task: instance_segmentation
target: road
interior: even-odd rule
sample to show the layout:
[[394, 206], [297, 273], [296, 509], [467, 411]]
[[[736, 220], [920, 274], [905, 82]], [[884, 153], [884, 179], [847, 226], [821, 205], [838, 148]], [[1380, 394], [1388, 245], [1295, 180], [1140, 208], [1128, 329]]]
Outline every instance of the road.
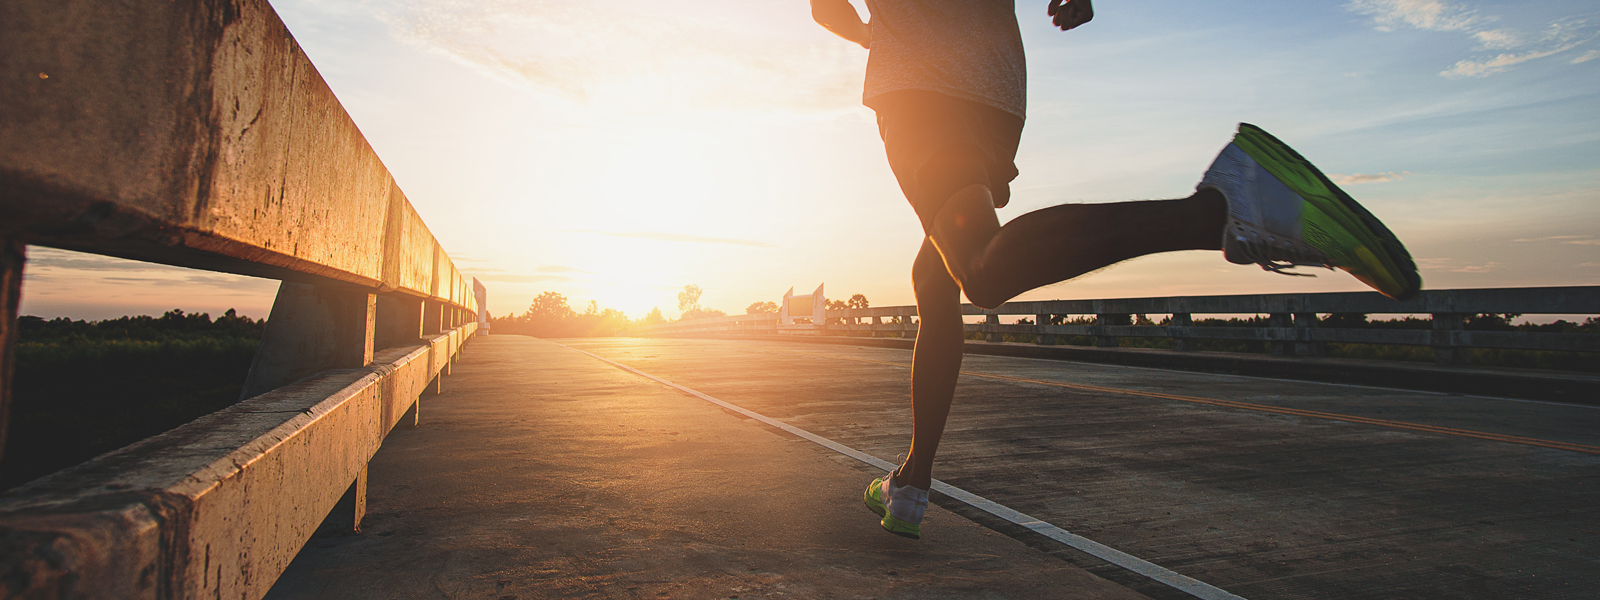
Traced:
[[[423, 428], [393, 432], [370, 466], [369, 514], [360, 535], [311, 540], [269, 598], [727, 598], [732, 597], [947, 598], [1600, 598], [1600, 409], [1582, 406], [1007, 357], [968, 356], [936, 476], [956, 491], [937, 495], [921, 542], [880, 532], [858, 495], [878, 470], [845, 453], [891, 460], [909, 443], [908, 350], [793, 343], [615, 338], [558, 340], [493, 335], [474, 342], [438, 395], [423, 398]], [[1126, 553], [1115, 565], [1085, 552], [1098, 547]]]

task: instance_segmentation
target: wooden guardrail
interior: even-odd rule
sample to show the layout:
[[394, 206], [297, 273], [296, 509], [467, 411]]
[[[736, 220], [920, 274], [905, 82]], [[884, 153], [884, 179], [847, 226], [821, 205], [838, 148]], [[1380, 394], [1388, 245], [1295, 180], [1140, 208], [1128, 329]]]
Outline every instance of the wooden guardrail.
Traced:
[[[1094, 336], [1097, 346], [1116, 346], [1120, 337], [1168, 338], [1175, 350], [1194, 350], [1196, 340], [1241, 340], [1266, 342], [1274, 355], [1321, 356], [1325, 342], [1423, 346], [1433, 348], [1437, 363], [1466, 364], [1470, 348], [1600, 352], [1600, 335], [1561, 333], [1474, 331], [1463, 328], [1466, 316], [1489, 313], [1600, 315], [1600, 286], [1429, 290], [1401, 303], [1372, 292], [1172, 297], [1011, 302], [990, 311], [963, 304], [963, 315], [984, 315], [987, 322], [966, 325], [966, 331], [983, 333], [989, 341], [1000, 341], [1003, 334], [1030, 334], [1040, 344], [1054, 344], [1058, 336]], [[830, 310], [814, 335], [883, 335], [913, 337], [916, 330], [914, 305], [876, 308]], [[714, 334], [779, 334], [776, 314], [758, 314], [709, 318], [637, 327], [620, 331], [619, 335], [646, 336]], [[1317, 314], [1428, 314], [1432, 320], [1432, 330], [1320, 327]], [[1268, 315], [1269, 327], [1193, 326], [1195, 315]], [[1137, 314], [1171, 316], [1169, 326], [1133, 326], [1128, 317]], [[1093, 325], [1049, 324], [1057, 316], [1094, 316]], [[1001, 324], [1001, 316], [1022, 314], [1032, 318], [1032, 324]]]
[[392, 426], [416, 419], [419, 395], [440, 378], [477, 326], [474, 293], [266, 0], [200, 0], [132, 3], [10, 0], [0, 4], [0, 65], [9, 82], [0, 87], [0, 353], [0, 433], [6, 428], [17, 310], [27, 246], [36, 245], [283, 280], [239, 405], [0, 495], [0, 598], [260, 598], [318, 526], [358, 528], [364, 510], [365, 466]]

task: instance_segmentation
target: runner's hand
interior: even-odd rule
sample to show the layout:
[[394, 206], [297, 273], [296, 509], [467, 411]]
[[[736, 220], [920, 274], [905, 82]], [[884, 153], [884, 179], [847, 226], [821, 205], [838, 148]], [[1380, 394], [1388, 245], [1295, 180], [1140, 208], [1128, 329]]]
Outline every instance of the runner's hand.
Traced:
[[1093, 9], [1090, 0], [1051, 0], [1048, 10], [1048, 14], [1053, 17], [1053, 23], [1064, 31], [1070, 30], [1091, 21], [1093, 17]]

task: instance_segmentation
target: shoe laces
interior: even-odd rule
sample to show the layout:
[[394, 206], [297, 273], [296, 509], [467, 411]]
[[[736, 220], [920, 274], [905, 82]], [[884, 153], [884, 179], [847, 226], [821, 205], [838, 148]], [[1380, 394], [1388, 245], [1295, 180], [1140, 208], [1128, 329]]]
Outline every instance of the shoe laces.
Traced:
[[1334, 270], [1331, 259], [1323, 252], [1302, 243], [1296, 243], [1288, 238], [1263, 233], [1253, 228], [1233, 227], [1228, 240], [1230, 260], [1236, 258], [1240, 264], [1255, 263], [1264, 270], [1287, 276], [1315, 277], [1314, 274], [1287, 271], [1296, 267], [1320, 267]]

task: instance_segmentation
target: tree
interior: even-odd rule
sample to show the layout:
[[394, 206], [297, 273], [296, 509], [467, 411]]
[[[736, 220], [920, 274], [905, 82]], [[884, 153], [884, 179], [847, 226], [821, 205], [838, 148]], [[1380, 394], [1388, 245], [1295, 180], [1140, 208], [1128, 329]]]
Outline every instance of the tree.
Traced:
[[754, 314], [775, 313], [779, 312], [779, 307], [775, 302], [767, 301], [758, 301], [749, 305], [746, 310], [746, 314]]
[[684, 312], [680, 316], [680, 320], [684, 320], [726, 316], [725, 312], [719, 310], [699, 307], [696, 307]]
[[655, 325], [665, 323], [666, 320], [658, 307], [653, 307], [651, 311], [642, 319], [640, 320], [640, 324], [647, 325]]
[[869, 308], [869, 303], [867, 298], [862, 294], [857, 293], [851, 296], [850, 298], [846, 303], [849, 308], [860, 308], [862, 309]]
[[683, 292], [678, 293], [678, 307], [681, 312], [687, 312], [699, 308], [699, 300], [703, 291], [698, 285], [692, 284], [685, 286]]
[[551, 321], [558, 321], [570, 316], [573, 312], [567, 303], [566, 299], [562, 294], [547, 291], [540, 294], [531, 304], [524, 314], [524, 318], [536, 321], [544, 320]]

